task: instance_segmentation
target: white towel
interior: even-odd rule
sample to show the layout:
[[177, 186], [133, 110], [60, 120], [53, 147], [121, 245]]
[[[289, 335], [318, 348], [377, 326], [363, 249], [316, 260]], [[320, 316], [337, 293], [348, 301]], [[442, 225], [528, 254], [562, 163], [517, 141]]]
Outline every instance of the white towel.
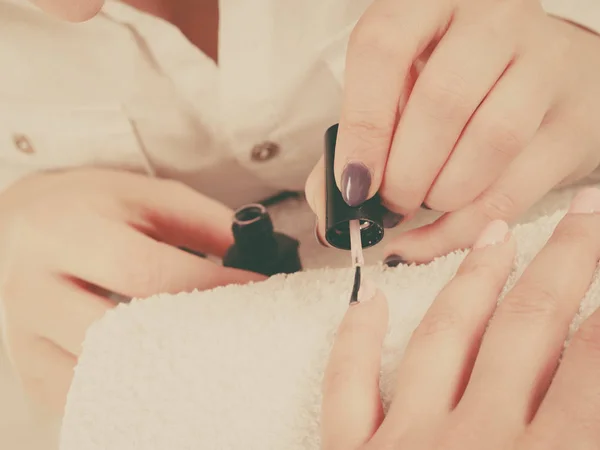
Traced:
[[[335, 331], [347, 307], [352, 275], [350, 269], [319, 269], [286, 277], [281, 276], [250, 286], [231, 286], [201, 293], [183, 293], [175, 296], [163, 295], [121, 306], [110, 312], [89, 330], [69, 396], [61, 435], [60, 450], [181, 450], [185, 449], [302, 450], [319, 450], [320, 383]], [[438, 292], [454, 273], [465, 253], [454, 253], [425, 266], [402, 266], [392, 269], [377, 265], [369, 266], [367, 273], [387, 295], [390, 305], [390, 323], [383, 356], [381, 385], [384, 401], [389, 401], [394, 381], [394, 370], [410, 335]], [[519, 249], [509, 287], [546, 240], [563, 212], [515, 228]], [[595, 309], [600, 299], [598, 283], [594, 282], [573, 325], [572, 330]]]

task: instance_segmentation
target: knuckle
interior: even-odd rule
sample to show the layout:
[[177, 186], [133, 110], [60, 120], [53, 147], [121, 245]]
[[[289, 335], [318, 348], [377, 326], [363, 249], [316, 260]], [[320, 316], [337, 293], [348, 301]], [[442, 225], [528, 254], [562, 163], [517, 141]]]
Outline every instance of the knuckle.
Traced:
[[577, 332], [573, 336], [571, 345], [580, 347], [591, 357], [592, 357], [596, 360], [600, 360], [600, 313], [596, 312], [581, 325]]
[[388, 209], [399, 212], [406, 210], [413, 210], [418, 208], [421, 202], [420, 198], [421, 198], [423, 194], [420, 188], [405, 178], [403, 183], [397, 183], [393, 181], [399, 178], [390, 175], [391, 170], [388, 168], [385, 173], [383, 182], [379, 192], [383, 203]]
[[478, 259], [474, 261], [467, 257], [466, 260], [458, 269], [454, 279], [459, 282], [463, 280], [477, 280], [478, 283], [492, 286], [496, 286], [500, 284], [504, 284], [505, 280], [503, 276], [503, 271], [493, 262]]
[[490, 121], [490, 125], [485, 127], [482, 134], [484, 141], [492, 152], [504, 158], [511, 158], [517, 155], [525, 145], [525, 139], [522, 132], [519, 128], [516, 121], [499, 120]]
[[345, 112], [343, 119], [340, 123], [340, 130], [344, 133], [351, 136], [353, 140], [362, 144], [369, 149], [374, 146], [381, 147], [385, 147], [389, 145], [393, 128], [394, 119], [374, 111], [354, 111]]
[[353, 377], [356, 370], [356, 364], [353, 364], [345, 360], [337, 364], [335, 368], [330, 368], [323, 379], [322, 390], [325, 393], [329, 393], [334, 391], [342, 386], [347, 385]]
[[[162, 292], [166, 285], [165, 272], [167, 268], [163, 267], [162, 259], [160, 258], [158, 253], [153, 246], [149, 246], [140, 253], [139, 265], [133, 266], [130, 264], [121, 264], [119, 268], [128, 267], [128, 270], [122, 272], [123, 282], [132, 287], [132, 289], [145, 295], [157, 294]], [[160, 246], [165, 244], [157, 243]]]
[[525, 284], [517, 285], [508, 295], [499, 308], [498, 313], [516, 317], [522, 317], [528, 319], [534, 319], [538, 318], [546, 320], [550, 320], [560, 308], [561, 300], [556, 292], [540, 284], [527, 283]]
[[450, 308], [445, 308], [438, 310], [432, 310], [427, 314], [425, 316], [413, 334], [414, 338], [421, 339], [439, 335], [453, 333], [462, 328], [464, 320], [458, 312]]
[[490, 221], [498, 219], [508, 220], [515, 214], [516, 208], [516, 204], [512, 196], [499, 190], [490, 190], [480, 199], [480, 211], [486, 221]]
[[382, 59], [386, 59], [397, 60], [400, 55], [402, 47], [396, 39], [397, 35], [397, 24], [394, 24], [386, 15], [379, 15], [376, 21], [365, 16], [356, 25], [352, 31], [349, 38], [348, 44], [350, 55], [354, 55], [358, 57], [375, 55]]
[[577, 50], [576, 44], [573, 39], [572, 36], [565, 33], [553, 33], [551, 39], [550, 47], [552, 50], [553, 61], [563, 61], [569, 58], [573, 51], [573, 50]]
[[598, 229], [598, 220], [593, 216], [583, 217], [576, 215], [566, 215], [556, 228], [551, 238], [553, 243], [563, 246], [570, 246], [589, 250], [594, 250], [599, 246], [600, 236]]
[[445, 121], [452, 120], [470, 114], [466, 92], [469, 90], [464, 78], [456, 74], [450, 73], [446, 73], [442, 76], [433, 76], [423, 81], [423, 88], [420, 95], [421, 107], [426, 113], [436, 120]]

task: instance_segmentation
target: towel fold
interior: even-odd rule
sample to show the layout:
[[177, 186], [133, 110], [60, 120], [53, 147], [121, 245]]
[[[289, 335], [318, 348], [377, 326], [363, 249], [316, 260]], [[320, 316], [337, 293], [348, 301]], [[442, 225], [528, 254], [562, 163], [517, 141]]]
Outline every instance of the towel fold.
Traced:
[[[117, 307], [89, 330], [69, 395], [61, 433], [60, 450], [182, 450], [186, 449], [319, 450], [320, 385], [335, 331], [347, 307], [353, 273], [348, 269], [321, 269], [287, 276], [278, 276], [264, 282], [247, 286], [230, 286], [210, 291], [157, 296]], [[366, 273], [386, 294], [390, 304], [390, 323], [383, 353], [381, 387], [385, 405], [391, 397], [397, 363], [411, 334], [440, 290], [453, 275], [465, 254], [458, 251], [424, 266], [401, 266], [392, 269], [380, 265], [368, 266]], [[511, 285], [545, 242], [564, 211], [513, 229], [519, 246], [514, 270], [507, 286]], [[595, 280], [573, 322], [572, 331], [593, 311], [600, 301], [600, 288]]]

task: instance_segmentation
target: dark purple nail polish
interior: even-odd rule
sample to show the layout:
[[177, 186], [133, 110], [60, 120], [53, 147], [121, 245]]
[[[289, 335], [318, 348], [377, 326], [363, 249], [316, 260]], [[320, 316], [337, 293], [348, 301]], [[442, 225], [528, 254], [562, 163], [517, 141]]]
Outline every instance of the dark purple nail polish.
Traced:
[[343, 171], [341, 183], [342, 187], [342, 195], [345, 201], [349, 206], [354, 207], [362, 204], [367, 200], [372, 180], [370, 171], [365, 165], [359, 162], [351, 162], [346, 165]]
[[422, 208], [426, 210], [431, 210], [430, 206], [429, 208], [425, 203], [423, 203], [421, 204], [421, 208]]
[[406, 261], [399, 256], [397, 255], [391, 255], [384, 259], [384, 264], [388, 266], [389, 267], [396, 267], [401, 264], [406, 264]]
[[387, 210], [384, 214], [383, 217], [383, 224], [384, 228], [393, 228], [397, 226], [401, 223], [404, 218], [404, 215]]

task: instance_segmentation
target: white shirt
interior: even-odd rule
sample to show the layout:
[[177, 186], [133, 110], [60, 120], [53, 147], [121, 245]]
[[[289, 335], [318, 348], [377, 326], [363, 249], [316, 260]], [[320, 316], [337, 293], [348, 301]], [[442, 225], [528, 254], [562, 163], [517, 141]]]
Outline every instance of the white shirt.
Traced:
[[[42, 13], [27, 0], [0, 0], [0, 190], [28, 172], [88, 165], [119, 168], [182, 181], [201, 192], [234, 207], [269, 197], [283, 190], [303, 190], [306, 177], [323, 151], [323, 132], [339, 118], [347, 39], [357, 20], [372, 0], [220, 0], [219, 67], [186, 39], [174, 25], [115, 0], [109, 0], [98, 17], [79, 25], [63, 22]], [[600, 0], [546, 0], [546, 10], [600, 32]]]

